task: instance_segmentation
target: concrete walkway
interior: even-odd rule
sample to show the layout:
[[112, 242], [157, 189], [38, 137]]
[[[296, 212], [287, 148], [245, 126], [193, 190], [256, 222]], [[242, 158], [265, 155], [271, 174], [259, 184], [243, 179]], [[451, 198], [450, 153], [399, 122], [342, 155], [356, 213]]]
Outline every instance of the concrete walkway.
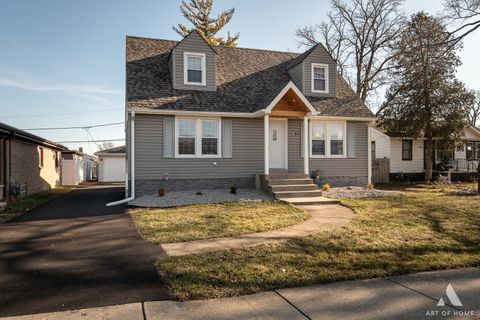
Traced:
[[271, 231], [241, 235], [235, 237], [217, 238], [165, 244], [161, 244], [161, 247], [167, 256], [178, 256], [226, 250], [230, 249], [257, 245], [294, 238], [299, 238], [334, 228], [343, 226], [349, 223], [354, 217], [353, 211], [345, 207], [338, 205], [315, 205], [311, 206], [299, 206], [297, 207], [305, 211], [310, 215], [305, 221], [295, 225]]
[[[390, 319], [394, 320], [413, 319], [479, 319], [480, 311], [480, 268], [465, 268], [455, 270], [428, 272], [402, 276], [358, 281], [349, 281], [315, 286], [278, 290], [253, 295], [231, 298], [181, 302], [165, 301], [138, 303], [99, 308], [7, 318], [0, 319], [21, 320], [78, 320], [82, 319], [174, 320], [181, 319], [185, 320], [248, 319], [255, 320], [284, 319], [293, 320], [340, 319], [345, 320]], [[450, 283], [462, 305], [454, 307], [445, 290]], [[445, 301], [446, 306], [437, 306], [440, 297]]]

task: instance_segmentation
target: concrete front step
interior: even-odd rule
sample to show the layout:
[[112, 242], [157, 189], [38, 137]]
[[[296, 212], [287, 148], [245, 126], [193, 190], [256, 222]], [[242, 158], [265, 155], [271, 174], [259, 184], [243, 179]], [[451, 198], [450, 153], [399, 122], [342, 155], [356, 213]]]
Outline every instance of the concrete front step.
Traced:
[[283, 197], [285, 198], [278, 198], [278, 200], [284, 201], [289, 203], [293, 205], [306, 205], [304, 206], [313, 205], [325, 205], [336, 204], [340, 204], [339, 200], [332, 199], [321, 196], [317, 197], [307, 197], [289, 198]]
[[298, 185], [270, 185], [271, 189], [272, 192], [289, 191], [299, 191], [314, 190], [318, 190], [318, 186], [314, 184], [302, 184]]
[[278, 198], [289, 198], [310, 197], [318, 197], [322, 196], [322, 191], [317, 189], [317, 190], [294, 191], [282, 191], [274, 192], [275, 197]]
[[270, 173], [268, 179], [270, 180], [289, 179], [303, 179], [308, 178], [310, 177], [306, 174], [298, 173]]
[[293, 178], [291, 179], [280, 179], [270, 180], [268, 181], [270, 186], [277, 185], [292, 185], [309, 184], [313, 184], [313, 180], [309, 178]]

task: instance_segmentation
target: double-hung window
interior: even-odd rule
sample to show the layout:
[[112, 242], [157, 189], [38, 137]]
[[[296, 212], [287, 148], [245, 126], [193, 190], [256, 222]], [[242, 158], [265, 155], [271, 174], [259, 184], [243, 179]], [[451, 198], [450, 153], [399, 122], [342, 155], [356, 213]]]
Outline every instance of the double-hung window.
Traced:
[[196, 141], [195, 143], [196, 137], [196, 119], [178, 119], [178, 155], [196, 155], [195, 149]]
[[39, 147], [38, 151], [39, 155], [39, 166], [41, 169], [44, 165], [44, 148], [40, 147]]
[[198, 53], [194, 53], [184, 52], [184, 84], [193, 85], [206, 85], [206, 71], [205, 54]]
[[345, 132], [344, 128], [345, 128], [344, 124], [329, 124], [329, 128], [330, 150], [330, 155], [333, 156], [343, 156], [344, 154], [344, 140]]
[[328, 65], [326, 64], [320, 64], [312, 63], [311, 68], [311, 76], [312, 86], [311, 91], [315, 93], [328, 93], [329, 90], [328, 85]]
[[176, 133], [176, 157], [220, 157], [220, 119], [190, 118], [176, 118], [176, 124], [177, 128]]
[[202, 126], [202, 155], [218, 155], [218, 150], [219, 132], [218, 128], [219, 124], [219, 120], [201, 120]]
[[476, 159], [480, 159], [480, 142], [476, 141], [469, 141], [468, 143], [467, 141], [466, 152], [466, 158], [470, 160]]
[[345, 123], [332, 123], [315, 121], [311, 121], [310, 128], [310, 143], [311, 149], [309, 154], [313, 157], [345, 157], [345, 147], [346, 127]]
[[312, 148], [311, 153], [315, 156], [325, 156], [326, 154], [326, 124], [322, 123], [312, 123], [311, 128], [311, 137], [312, 143], [311, 141]]
[[409, 139], [407, 140], [402, 140], [402, 160], [405, 161], [411, 161], [413, 158], [413, 140]]

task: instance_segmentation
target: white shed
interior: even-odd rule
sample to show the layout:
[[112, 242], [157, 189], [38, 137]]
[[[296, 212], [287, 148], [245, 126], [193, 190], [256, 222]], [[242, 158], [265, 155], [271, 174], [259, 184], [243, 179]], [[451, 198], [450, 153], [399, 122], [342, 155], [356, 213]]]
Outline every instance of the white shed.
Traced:
[[94, 173], [96, 165], [96, 158], [82, 152], [81, 147], [79, 151], [74, 150], [70, 150], [62, 152], [62, 162], [61, 185], [77, 185], [81, 183], [89, 181], [94, 180]]
[[126, 164], [125, 151], [125, 146], [121, 146], [113, 148], [104, 150], [94, 153], [99, 157], [98, 174], [98, 182], [125, 182], [125, 177], [126, 169], [125, 162]]

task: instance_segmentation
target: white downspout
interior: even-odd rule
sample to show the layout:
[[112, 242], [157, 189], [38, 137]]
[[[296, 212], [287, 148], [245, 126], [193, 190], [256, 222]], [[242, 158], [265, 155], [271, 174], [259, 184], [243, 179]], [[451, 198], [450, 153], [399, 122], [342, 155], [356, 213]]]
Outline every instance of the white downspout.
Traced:
[[[107, 203], [106, 206], [114, 206], [129, 202], [135, 199], [135, 113], [136, 112], [132, 111], [130, 119], [130, 153], [131, 161], [130, 165], [131, 179], [131, 193], [130, 197], [118, 201]], [[129, 180], [126, 180], [127, 185]], [[127, 176], [128, 179], [128, 173]]]

